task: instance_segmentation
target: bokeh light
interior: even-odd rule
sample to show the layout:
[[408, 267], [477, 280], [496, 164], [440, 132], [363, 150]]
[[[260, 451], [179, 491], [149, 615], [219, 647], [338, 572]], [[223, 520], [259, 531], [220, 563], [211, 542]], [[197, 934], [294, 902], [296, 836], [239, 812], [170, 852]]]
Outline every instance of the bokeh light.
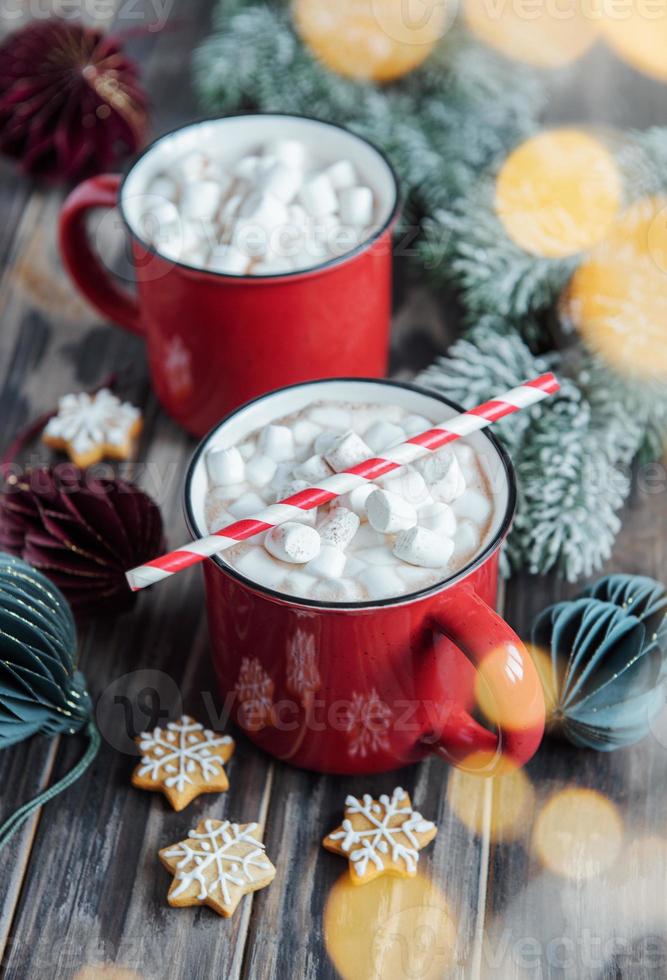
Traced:
[[412, 878], [395, 878], [381, 877], [361, 887], [355, 886], [346, 873], [333, 885], [324, 910], [324, 937], [327, 950], [336, 968], [344, 980], [423, 980], [440, 980], [453, 961], [457, 930], [447, 899], [432, 881], [422, 874]]
[[667, 6], [658, 4], [647, 5], [644, 0], [625, 0], [620, 8], [615, 0], [603, 0], [602, 10], [605, 15], [600, 19], [600, 30], [606, 42], [619, 57], [634, 68], [647, 75], [663, 81], [667, 80]]
[[663, 380], [667, 375], [667, 197], [652, 197], [635, 202], [618, 217], [606, 237], [574, 273], [563, 301], [563, 315], [580, 333], [584, 343], [621, 374]]
[[521, 730], [540, 726], [544, 719], [544, 701], [541, 683], [532, 663], [526, 661], [524, 651], [510, 643], [504, 643], [489, 653], [478, 667], [475, 683], [475, 695], [477, 704], [490, 722], [506, 730]]
[[513, 151], [501, 167], [496, 182], [495, 209], [510, 238], [528, 253], [549, 258], [564, 258], [588, 249], [602, 239], [618, 213], [622, 195], [621, 179], [613, 158], [604, 145], [592, 136], [580, 130], [569, 128], [560, 128], [543, 132], [527, 140]]
[[580, 0], [560, 0], [559, 5], [531, 4], [528, 11], [517, 3], [490, 4], [487, 0], [465, 0], [464, 13], [467, 26], [478, 39], [510, 58], [541, 68], [558, 68], [575, 61], [589, 49], [599, 35], [596, 20], [586, 17]]
[[296, 28], [311, 52], [330, 69], [346, 77], [384, 82], [399, 78], [420, 65], [426, 59], [449, 26], [450, 12], [455, 6], [455, 0], [350, 0], [293, 0], [293, 16]]
[[512, 841], [521, 838], [529, 827], [533, 815], [535, 795], [531, 781], [522, 769], [516, 769], [508, 772], [500, 778], [487, 779], [467, 773], [457, 769], [450, 774], [447, 787], [447, 802], [460, 821], [477, 835], [484, 833], [489, 824], [485, 808], [485, 798], [490, 787], [491, 797], [490, 829], [491, 839], [495, 842]]
[[536, 856], [549, 871], [566, 878], [579, 881], [597, 876], [613, 865], [620, 851], [623, 835], [623, 824], [617, 809], [611, 801], [599, 792], [587, 788], [571, 787], [554, 794], [546, 803], [537, 816], [533, 838], [533, 849]]

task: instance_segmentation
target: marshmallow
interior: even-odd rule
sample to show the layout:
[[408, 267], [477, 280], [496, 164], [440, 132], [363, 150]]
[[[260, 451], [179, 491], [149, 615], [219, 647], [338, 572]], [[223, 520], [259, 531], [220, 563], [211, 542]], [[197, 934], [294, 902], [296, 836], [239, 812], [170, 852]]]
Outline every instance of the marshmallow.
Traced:
[[242, 180], [249, 182], [253, 182], [257, 176], [262, 162], [260, 157], [256, 155], [249, 155], [244, 157], [235, 164], [232, 171], [234, 175]]
[[423, 416], [417, 415], [410, 415], [401, 422], [402, 427], [408, 437], [416, 435], [429, 430], [434, 427], [432, 422]]
[[301, 419], [293, 426], [293, 435], [295, 443], [299, 446], [303, 446], [311, 444], [322, 431], [321, 427], [308, 419]]
[[372, 424], [370, 428], [364, 433], [364, 440], [375, 454], [403, 442], [405, 439], [405, 431], [400, 427], [384, 420], [380, 420]]
[[219, 449], [208, 452], [206, 456], [206, 466], [210, 481], [214, 486], [239, 483], [244, 480], [245, 463], [237, 447], [226, 449]]
[[256, 452], [256, 442], [252, 438], [242, 443], [238, 448], [244, 461], [248, 461]]
[[212, 251], [208, 259], [207, 268], [211, 271], [226, 274], [230, 274], [243, 275], [248, 273], [250, 266], [249, 258], [246, 254], [232, 245], [220, 245]]
[[343, 224], [359, 227], [364, 227], [370, 225], [373, 219], [374, 206], [373, 193], [369, 187], [353, 187], [341, 190], [338, 196], [340, 217]]
[[405, 467], [399, 473], [393, 472], [378, 480], [382, 488], [402, 497], [418, 508], [432, 501], [431, 495], [424, 479], [420, 473], [411, 467]]
[[418, 509], [418, 525], [426, 528], [447, 537], [453, 537], [457, 526], [457, 519], [451, 506], [441, 501], [434, 502], [425, 504]]
[[286, 139], [284, 140], [278, 140], [265, 144], [264, 151], [268, 157], [270, 156], [292, 168], [304, 170], [308, 162], [308, 150], [305, 144], [300, 141]]
[[267, 255], [254, 264], [251, 269], [252, 275], [276, 275], [285, 274], [294, 271], [293, 264], [290, 259], [279, 255]]
[[318, 582], [312, 591], [312, 598], [322, 602], [353, 602], [360, 601], [364, 598], [361, 586], [357, 583], [348, 579], [329, 579], [327, 580]]
[[339, 436], [330, 448], [324, 455], [326, 460], [335, 472], [342, 472], [373, 456], [372, 451], [362, 439], [351, 429]]
[[294, 439], [291, 431], [287, 426], [269, 424], [262, 431], [259, 438], [259, 446], [261, 451], [277, 462], [281, 462], [292, 459], [294, 455]]
[[344, 507], [340, 506], [333, 509], [328, 517], [319, 525], [318, 529], [322, 542], [333, 545], [344, 551], [350, 544], [358, 531], [360, 524], [359, 516]]
[[306, 597], [310, 596], [318, 581], [316, 577], [308, 574], [299, 570], [300, 571], [290, 571], [287, 579], [284, 585], [285, 591], [292, 594]]
[[417, 522], [417, 510], [412, 504], [393, 492], [377, 489], [367, 499], [367, 513], [369, 522], [374, 529], [383, 533], [395, 533], [413, 527]]
[[360, 574], [358, 580], [365, 588], [370, 599], [375, 600], [387, 598], [399, 595], [404, 592], [403, 582], [392, 568], [373, 567]]
[[453, 510], [457, 517], [468, 518], [474, 522], [480, 528], [484, 527], [491, 515], [492, 509], [490, 501], [479, 491], [473, 488], [469, 488], [465, 494], [453, 502]]
[[355, 578], [368, 567], [367, 563], [357, 557], [354, 554], [347, 557], [344, 574], [348, 578]]
[[219, 182], [210, 180], [201, 180], [188, 184], [184, 189], [179, 204], [179, 209], [184, 218], [191, 219], [201, 218], [208, 219], [213, 219], [218, 211], [223, 195], [228, 188], [221, 186]]
[[343, 551], [333, 545], [322, 543], [319, 554], [305, 566], [305, 570], [310, 574], [325, 578], [340, 578], [343, 574], [346, 563], [346, 557]]
[[308, 213], [314, 217], [319, 217], [336, 212], [338, 208], [338, 200], [335, 190], [326, 174], [321, 173], [306, 178], [298, 193], [298, 200]]
[[430, 568], [440, 568], [448, 563], [454, 549], [454, 543], [452, 539], [440, 535], [424, 527], [413, 527], [398, 534], [394, 547], [394, 555], [409, 564]]
[[237, 499], [249, 489], [246, 482], [227, 485], [219, 489], [224, 490], [227, 501], [232, 501]]
[[[309, 484], [303, 480], [293, 479], [286, 482], [274, 482], [275, 489], [272, 495], [272, 502], [277, 502], [290, 497], [309, 487]], [[300, 511], [291, 519], [298, 522], [315, 526], [317, 520], [318, 508], [310, 508], [312, 509]]]
[[264, 502], [260, 496], [254, 491], [248, 491], [239, 496], [233, 503], [229, 504], [228, 509], [233, 516], [239, 520], [247, 518], [264, 509]]
[[436, 452], [432, 453], [414, 462], [414, 467], [421, 473], [429, 487], [433, 496], [447, 503], [451, 503], [463, 494], [466, 488], [466, 484], [458, 460], [450, 448], [446, 448]]
[[219, 166], [208, 156], [200, 151], [194, 150], [179, 159], [176, 165], [176, 170], [180, 177], [186, 182], [196, 181], [204, 178], [210, 174], [214, 174]]
[[230, 221], [237, 216], [236, 215], [243, 201], [243, 196], [239, 193], [230, 196], [224, 203], [221, 208], [219, 217], [222, 222]]
[[302, 175], [300, 171], [289, 166], [281, 161], [275, 161], [262, 176], [262, 187], [265, 192], [274, 196], [284, 203], [289, 204], [300, 189], [302, 182]]
[[366, 520], [367, 516], [366, 511], [366, 506], [368, 498], [377, 488], [373, 483], [366, 483], [357, 487], [341, 498], [341, 503], [359, 516], [361, 520]]
[[266, 534], [265, 547], [273, 556], [283, 561], [299, 564], [304, 564], [311, 561], [319, 554], [321, 541], [319, 533], [313, 528], [299, 522], [287, 522], [270, 529]]
[[246, 463], [245, 476], [249, 483], [256, 487], [263, 487], [270, 483], [275, 476], [277, 465], [275, 461], [270, 457], [261, 453], [257, 453]]
[[364, 549], [356, 552], [357, 557], [361, 560], [365, 561], [367, 565], [378, 566], [393, 566], [397, 565], [396, 557], [387, 545], [383, 544], [373, 548]]
[[410, 589], [417, 590], [424, 588], [433, 583], [433, 576], [431, 571], [416, 566], [401, 564], [397, 569], [397, 573], [403, 581]]
[[280, 588], [285, 578], [286, 572], [285, 566], [274, 559], [262, 547], [253, 547], [235, 560], [235, 567], [243, 575], [260, 585], [275, 589]]
[[466, 481], [471, 482], [478, 476], [476, 455], [474, 449], [469, 445], [461, 441], [457, 441], [453, 447], [455, 453], [460, 465]]
[[341, 436], [341, 429], [326, 429], [318, 434], [314, 442], [314, 448], [317, 454], [324, 456], [333, 446]]
[[307, 459], [296, 468], [294, 473], [297, 478], [302, 479], [311, 484], [317, 483], [331, 475], [333, 471], [321, 455], [315, 454]]
[[285, 204], [280, 200], [267, 192], [258, 190], [250, 193], [243, 201], [238, 211], [238, 217], [240, 221], [260, 227], [266, 231], [270, 231], [286, 223], [288, 219], [288, 213]]
[[341, 430], [350, 428], [352, 419], [350, 412], [347, 410], [334, 405], [328, 405], [315, 407], [308, 413], [311, 420], [324, 428]]
[[[367, 523], [363, 523], [360, 527], [355, 538], [355, 548], [374, 548], [384, 545], [385, 541], [384, 535], [376, 531]], [[373, 486], [371, 489], [375, 489]]]
[[459, 558], [465, 556], [472, 557], [474, 553], [478, 550], [480, 543], [480, 534], [478, 529], [469, 519], [462, 519], [458, 523], [454, 536], [454, 557]]
[[178, 185], [172, 178], [167, 175], [160, 175], [151, 182], [148, 188], [148, 193], [157, 197], [163, 198], [168, 201], [174, 202], [178, 195]]
[[357, 174], [354, 165], [348, 160], [340, 160], [332, 164], [324, 171], [334, 189], [339, 190], [350, 188], [355, 186], [357, 181]]

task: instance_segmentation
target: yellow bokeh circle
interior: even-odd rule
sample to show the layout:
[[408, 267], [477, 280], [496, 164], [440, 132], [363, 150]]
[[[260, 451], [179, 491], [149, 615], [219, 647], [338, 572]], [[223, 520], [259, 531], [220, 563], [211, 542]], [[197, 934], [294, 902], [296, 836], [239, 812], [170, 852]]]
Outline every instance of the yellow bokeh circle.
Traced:
[[491, 3], [487, 0], [466, 0], [464, 8], [465, 20], [470, 31], [480, 40], [509, 58], [541, 68], [559, 68], [576, 60], [588, 50], [598, 37], [597, 21], [586, 15], [580, 0], [560, 0], [557, 6], [544, 3], [536, 5], [533, 0], [516, 0], [504, 3]]
[[620, 851], [623, 835], [623, 825], [617, 809], [609, 799], [596, 791], [584, 788], [572, 787], [556, 793], [549, 799], [540, 812], [535, 823], [533, 846], [535, 855], [549, 871], [569, 879], [579, 881], [596, 877], [613, 865]]
[[667, 5], [646, 0], [625, 0], [621, 3], [617, 0], [602, 0], [602, 15], [600, 22], [600, 30], [605, 40], [615, 53], [628, 64], [644, 74], [662, 81], [667, 81]]
[[447, 30], [455, 0], [359, 0], [293, 0], [292, 10], [295, 27], [310, 51], [331, 70], [349, 78], [386, 82], [399, 78], [421, 65]]
[[447, 899], [431, 880], [420, 874], [413, 878], [380, 877], [362, 887], [355, 886], [346, 873], [336, 883], [329, 894], [324, 913], [324, 938], [327, 951], [343, 980], [408, 980], [417, 976], [421, 980], [440, 980], [453, 962], [457, 930]]
[[578, 330], [587, 347], [600, 355], [612, 368], [627, 376], [661, 380], [667, 377], [667, 198], [658, 197], [640, 200], [627, 208], [614, 224], [604, 240], [575, 272], [564, 297], [562, 311], [566, 320]]
[[513, 769], [498, 779], [486, 779], [455, 769], [449, 776], [447, 787], [447, 802], [460, 821], [480, 837], [489, 827], [492, 840], [496, 842], [517, 840], [525, 834], [532, 819], [535, 795], [531, 781], [522, 769]]
[[547, 258], [565, 258], [589, 249], [602, 239], [618, 213], [622, 196], [621, 179], [612, 155], [600, 141], [580, 130], [569, 128], [547, 130], [527, 140], [510, 154], [498, 173], [495, 191], [495, 210], [509, 237], [528, 253]]

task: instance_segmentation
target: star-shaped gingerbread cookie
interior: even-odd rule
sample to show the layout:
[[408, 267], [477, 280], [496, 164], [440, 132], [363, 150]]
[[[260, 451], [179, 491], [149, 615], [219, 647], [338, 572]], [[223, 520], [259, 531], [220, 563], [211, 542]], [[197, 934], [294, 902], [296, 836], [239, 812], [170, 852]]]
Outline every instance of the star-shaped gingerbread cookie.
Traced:
[[346, 798], [344, 819], [341, 825], [323, 839], [323, 845], [328, 851], [348, 857], [350, 874], [353, 884], [365, 884], [384, 874], [400, 877], [414, 877], [416, 872], [420, 852], [437, 834], [437, 827], [412, 808], [410, 797], [401, 787], [396, 787], [391, 796], [381, 795], [377, 801], [368, 794], [359, 799], [351, 795]]
[[156, 728], [139, 736], [136, 740], [142, 753], [142, 757], [132, 776], [132, 783], [135, 787], [151, 791], [162, 791], [176, 811], [180, 811], [201, 793], [224, 792], [228, 790], [229, 783], [223, 764], [231, 758], [235, 747], [234, 740], [229, 736], [211, 731], [185, 714], [177, 721], [168, 723], [167, 728]]
[[260, 827], [257, 823], [240, 824], [204, 818], [195, 829], [190, 830], [187, 839], [161, 850], [158, 855], [165, 867], [175, 875], [168, 894], [168, 903], [174, 907], [207, 905], [222, 916], [228, 917], [232, 915], [244, 895], [268, 886], [275, 876], [276, 869], [266, 855]]
[[93, 394], [82, 393], [63, 396], [59, 401], [57, 413], [47, 423], [42, 436], [42, 441], [51, 448], [65, 452], [76, 465], [83, 468], [93, 465], [106, 458], [124, 460], [130, 458], [135, 440], [142, 428], [142, 419], [139, 410], [127, 402], [123, 402], [108, 389], [104, 388]]

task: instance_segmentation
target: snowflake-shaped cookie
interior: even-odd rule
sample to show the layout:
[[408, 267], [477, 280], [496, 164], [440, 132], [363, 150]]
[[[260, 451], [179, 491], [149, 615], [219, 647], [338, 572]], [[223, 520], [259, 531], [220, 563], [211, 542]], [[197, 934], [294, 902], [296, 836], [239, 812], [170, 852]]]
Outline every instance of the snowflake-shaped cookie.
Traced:
[[54, 449], [66, 452], [76, 465], [83, 468], [97, 463], [106, 458], [125, 460], [131, 455], [133, 444], [142, 427], [142, 420], [139, 410], [127, 402], [123, 402], [108, 389], [104, 388], [91, 395], [87, 393], [69, 394], [60, 398], [57, 412], [46, 425], [42, 437], [44, 443]]
[[361, 800], [349, 795], [345, 802], [345, 816], [341, 826], [324, 838], [323, 845], [330, 852], [348, 856], [351, 879], [356, 884], [364, 884], [383, 874], [401, 877], [413, 877], [416, 873], [420, 850], [428, 844], [437, 834], [437, 827], [412, 808], [410, 797], [404, 789], [396, 787], [391, 796], [383, 795], [377, 801], [366, 793]]
[[140, 736], [136, 740], [142, 753], [142, 757], [132, 776], [132, 785], [142, 789], [163, 792], [175, 810], [180, 811], [201, 793], [224, 792], [230, 787], [223, 765], [232, 756], [235, 746], [232, 738], [209, 730], [192, 718], [184, 715], [178, 721], [169, 723], [166, 728], [157, 728]]
[[274, 878], [276, 869], [266, 855], [258, 823], [238, 824], [205, 818], [189, 834], [187, 839], [160, 851], [159, 856], [164, 866], [174, 874], [174, 880], [168, 894], [168, 903], [175, 907], [207, 905], [224, 917], [232, 916], [243, 895], [266, 887]]

